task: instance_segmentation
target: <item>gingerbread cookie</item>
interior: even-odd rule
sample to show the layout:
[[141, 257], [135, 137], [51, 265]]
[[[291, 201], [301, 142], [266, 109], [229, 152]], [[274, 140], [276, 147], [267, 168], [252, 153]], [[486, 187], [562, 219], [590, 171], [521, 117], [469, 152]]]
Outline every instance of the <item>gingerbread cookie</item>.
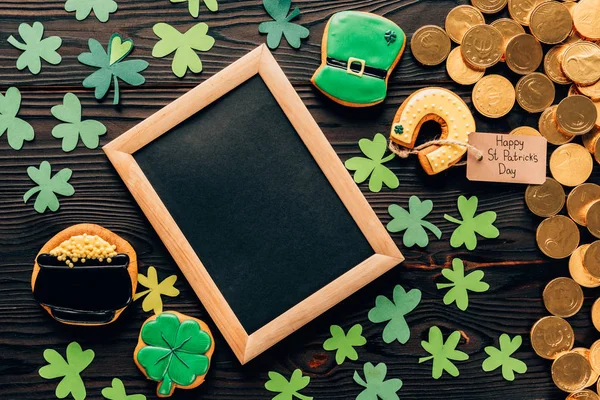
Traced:
[[311, 82], [323, 93], [330, 98], [340, 104], [352, 107], [362, 107], [371, 106], [382, 102], [386, 98], [388, 78], [402, 56], [406, 43], [406, 36], [403, 30], [393, 22], [383, 17], [369, 13], [353, 11], [343, 11], [333, 15], [328, 22], [323, 36], [321, 65], [311, 78]]
[[157, 397], [166, 397], [171, 396], [176, 388], [187, 389], [195, 388], [204, 382], [214, 350], [214, 339], [207, 325], [202, 321], [174, 311], [167, 311], [147, 319], [142, 326], [137, 345], [134, 352], [134, 360], [137, 366], [147, 378], [158, 382]]
[[60, 232], [52, 238], [42, 247], [35, 260], [31, 283], [33, 293], [36, 300], [53, 318], [62, 323], [76, 325], [102, 325], [114, 322], [131, 302], [136, 289], [138, 272], [136, 253], [128, 242], [112, 232], [100, 226], [92, 224], [78, 224], [70, 227]]
[[430, 175], [436, 174], [445, 170], [459, 161], [467, 151], [468, 133], [477, 131], [474, 118], [468, 107], [460, 97], [451, 91], [441, 88], [431, 87], [416, 91], [405, 100], [398, 110], [393, 120], [390, 137], [393, 142], [409, 149], [413, 148], [423, 122], [434, 120], [440, 124], [442, 133], [440, 139], [465, 143], [465, 146], [458, 144], [431, 145], [418, 152], [418, 158], [424, 170]]

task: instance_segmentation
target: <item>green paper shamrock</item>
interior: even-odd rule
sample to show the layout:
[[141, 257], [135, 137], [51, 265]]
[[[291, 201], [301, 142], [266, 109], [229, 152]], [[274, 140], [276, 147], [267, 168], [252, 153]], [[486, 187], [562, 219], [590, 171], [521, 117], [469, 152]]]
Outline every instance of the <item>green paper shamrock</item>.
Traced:
[[279, 373], [271, 370], [268, 374], [270, 379], [265, 383], [265, 387], [268, 391], [278, 393], [280, 393], [271, 399], [274, 400], [291, 400], [295, 397], [301, 400], [311, 400], [314, 398], [297, 393], [307, 387], [310, 382], [310, 377], [306, 376], [302, 376], [302, 371], [299, 369], [295, 369], [289, 381]]
[[97, 19], [101, 22], [107, 22], [109, 19], [109, 14], [117, 11], [118, 5], [114, 0], [67, 0], [64, 7], [67, 12], [71, 12], [75, 11], [76, 20], [81, 21], [87, 18], [91, 13], [93, 11]]
[[172, 297], [178, 296], [180, 292], [174, 285], [177, 279], [176, 275], [169, 276], [159, 283], [156, 269], [152, 266], [148, 267], [147, 277], [140, 273], [138, 273], [138, 281], [140, 285], [149, 289], [134, 294], [133, 300], [135, 301], [144, 296], [146, 296], [142, 304], [142, 308], [146, 312], [153, 310], [157, 315], [163, 312], [163, 305], [161, 295]]
[[339, 366], [345, 361], [346, 357], [351, 360], [358, 360], [358, 355], [354, 347], [362, 346], [366, 344], [366, 340], [362, 335], [362, 327], [360, 324], [356, 324], [345, 334], [342, 328], [337, 325], [332, 325], [330, 328], [331, 337], [324, 342], [323, 347], [326, 351], [336, 350], [336, 361]]
[[64, 122], [54, 127], [52, 131], [52, 136], [56, 138], [62, 139], [62, 151], [69, 152], [74, 150], [80, 137], [85, 146], [89, 149], [96, 149], [99, 145], [99, 136], [106, 134], [106, 127], [101, 123], [95, 120], [88, 120], [82, 121], [82, 111], [81, 104], [77, 96], [72, 93], [67, 93], [64, 97], [63, 104], [52, 107], [51, 112], [54, 117]]
[[26, 192], [23, 197], [26, 204], [30, 197], [39, 192], [34, 205], [34, 209], [39, 213], [44, 213], [47, 208], [54, 212], [59, 209], [59, 201], [56, 195], [68, 196], [72, 196], [75, 191], [71, 184], [67, 182], [71, 179], [72, 172], [68, 167], [61, 170], [51, 178], [51, 164], [47, 161], [43, 161], [38, 169], [32, 166], [28, 167], [27, 172], [29, 176], [38, 186], [31, 189]]
[[432, 326], [429, 331], [429, 341], [422, 341], [421, 345], [431, 356], [418, 359], [420, 363], [425, 362], [433, 359], [432, 378], [439, 379], [444, 371], [448, 372], [451, 376], [455, 377], [459, 375], [459, 371], [451, 360], [460, 361], [468, 360], [469, 356], [465, 353], [456, 349], [460, 339], [461, 335], [459, 331], [455, 331], [450, 335], [445, 343], [444, 342], [441, 330], [436, 326]]
[[95, 356], [94, 351], [90, 349], [83, 351], [80, 345], [76, 342], [71, 342], [66, 349], [66, 361], [56, 350], [50, 349], [46, 349], [43, 354], [44, 358], [49, 364], [40, 368], [39, 375], [45, 379], [51, 379], [62, 378], [55, 391], [56, 397], [61, 399], [67, 397], [70, 393], [75, 400], [84, 400], [86, 397], [86, 391], [84, 383], [80, 375], [91, 363]]
[[502, 334], [499, 339], [500, 349], [488, 345], [484, 350], [489, 356], [482, 364], [482, 369], [486, 372], [492, 371], [502, 366], [502, 374], [505, 380], [512, 381], [515, 379], [514, 372], [522, 374], [527, 371], [527, 365], [522, 361], [515, 358], [511, 357], [518, 349], [522, 343], [522, 337], [518, 335], [511, 339], [509, 335], [505, 334]]
[[388, 206], [388, 212], [394, 218], [387, 225], [387, 231], [394, 233], [406, 230], [403, 237], [404, 246], [411, 247], [416, 244], [420, 247], [426, 247], [429, 242], [428, 235], [424, 228], [428, 229], [440, 240], [442, 232], [434, 225], [427, 221], [422, 220], [433, 210], [433, 204], [431, 200], [422, 201], [416, 196], [411, 196], [409, 200], [409, 211], [395, 204]]
[[478, 198], [474, 196], [468, 199], [461, 195], [458, 199], [458, 208], [463, 220], [458, 220], [447, 214], [443, 215], [445, 219], [460, 226], [456, 228], [451, 237], [450, 243], [452, 247], [457, 248], [464, 244], [468, 250], [474, 250], [477, 245], [477, 240], [476, 233], [487, 239], [497, 238], [499, 235], [499, 231], [493, 224], [497, 216], [495, 212], [491, 211], [487, 211], [476, 216], [475, 215], [478, 205]]
[[365, 388], [357, 397], [356, 400], [378, 400], [378, 398], [385, 400], [398, 400], [399, 398], [396, 392], [402, 387], [403, 383], [400, 379], [395, 378], [393, 379], [385, 380], [387, 372], [387, 367], [385, 363], [380, 363], [375, 366], [369, 362], [363, 366], [365, 380], [362, 379], [357, 371], [354, 372], [353, 378], [356, 383]]
[[211, 49], [215, 43], [215, 39], [207, 34], [208, 30], [208, 25], [204, 23], [199, 23], [192, 27], [185, 33], [181, 33], [173, 27], [165, 23], [154, 24], [153, 31], [161, 40], [155, 44], [152, 53], [153, 57], [161, 58], [175, 52], [172, 64], [172, 71], [177, 77], [183, 78], [188, 68], [194, 73], [198, 73], [202, 71], [202, 63], [199, 57], [194, 50], [203, 51], [207, 51]]
[[112, 379], [112, 387], [107, 387], [102, 390], [102, 396], [109, 400], [146, 400], [146, 396], [139, 394], [127, 395], [125, 389], [123, 382], [117, 378]]
[[262, 22], [259, 26], [259, 32], [267, 35], [267, 44], [269, 48], [276, 49], [280, 44], [283, 34], [291, 47], [298, 49], [301, 45], [301, 39], [306, 39], [309, 35], [309, 30], [303, 26], [289, 22], [300, 15], [300, 11], [297, 7], [288, 15], [291, 8], [291, 0], [263, 0], [264, 8], [274, 21]]
[[8, 143], [11, 148], [15, 150], [19, 150], [23, 147], [24, 141], [30, 141], [34, 139], [35, 135], [33, 127], [27, 122], [22, 119], [17, 117], [21, 104], [21, 92], [15, 87], [11, 87], [6, 90], [4, 97], [0, 92], [0, 136], [7, 132]]
[[[195, 18], [199, 17], [200, 0], [170, 0], [170, 2], [174, 4], [183, 2], [188, 1], [188, 9], [190, 14]], [[212, 13], [218, 11], [218, 4], [217, 0], [203, 0], [207, 7]]]
[[442, 275], [453, 283], [438, 283], [436, 288], [440, 289], [451, 288], [446, 294], [443, 299], [445, 306], [455, 302], [458, 308], [463, 311], [467, 310], [468, 304], [468, 291], [479, 292], [479, 293], [487, 291], [490, 286], [486, 283], [481, 281], [484, 276], [484, 272], [479, 270], [474, 271], [465, 276], [464, 264], [462, 260], [455, 258], [452, 262], [452, 269], [442, 269]]
[[41, 70], [41, 58], [50, 64], [55, 65], [60, 63], [62, 59], [56, 50], [62, 45], [62, 39], [57, 36], [53, 36], [43, 39], [44, 27], [41, 22], [34, 22], [31, 26], [25, 23], [20, 24], [18, 30], [21, 37], [24, 43], [19, 42], [12, 34], [8, 39], [9, 44], [24, 52], [18, 57], [16, 65], [19, 71], [28, 68], [33, 75], [38, 74]]
[[205, 354], [211, 347], [212, 341], [208, 333], [202, 330], [199, 324], [193, 320], [187, 320], [180, 322], [178, 317], [174, 314], [166, 312], [157, 316], [155, 320], [145, 323], [142, 328], [140, 337], [145, 345], [137, 352], [137, 359], [149, 378], [159, 382], [158, 394], [164, 396], [170, 396], [174, 390], [174, 384], [182, 386], [189, 386], [195, 381], [197, 377], [206, 374], [211, 360]]
[[370, 175], [369, 186], [370, 192], [379, 192], [384, 184], [391, 189], [396, 189], [399, 185], [399, 180], [392, 171], [383, 164], [391, 160], [396, 156], [393, 153], [388, 156], [383, 158], [387, 148], [387, 140], [381, 133], [377, 133], [372, 140], [364, 138], [358, 141], [360, 149], [368, 158], [362, 157], [354, 157], [349, 159], [345, 162], [345, 166], [348, 170], [355, 171], [354, 176], [354, 181], [359, 184], [365, 182]]
[[369, 320], [374, 323], [379, 323], [389, 321], [383, 331], [383, 339], [385, 343], [392, 343], [395, 339], [404, 344], [410, 339], [410, 329], [405, 319], [405, 315], [414, 310], [421, 300], [421, 291], [417, 289], [413, 289], [408, 292], [400, 285], [396, 285], [393, 291], [393, 302], [386, 297], [381, 295], [376, 297], [376, 304], [374, 308], [369, 311], [368, 316]]
[[110, 38], [108, 44], [108, 54], [104, 49], [100, 43], [94, 39], [89, 39], [88, 44], [90, 51], [89, 53], [83, 53], [78, 56], [79, 63], [100, 69], [86, 78], [83, 82], [83, 86], [87, 88], [95, 88], [95, 98], [99, 100], [106, 96], [112, 82], [114, 85], [114, 97], [113, 104], [119, 104], [119, 89], [118, 78], [133, 86], [139, 86], [145, 83], [145, 78], [139, 73], [148, 67], [148, 62], [144, 60], [134, 60], [122, 61], [133, 49], [133, 41], [130, 39], [123, 41], [119, 34], [115, 33]]

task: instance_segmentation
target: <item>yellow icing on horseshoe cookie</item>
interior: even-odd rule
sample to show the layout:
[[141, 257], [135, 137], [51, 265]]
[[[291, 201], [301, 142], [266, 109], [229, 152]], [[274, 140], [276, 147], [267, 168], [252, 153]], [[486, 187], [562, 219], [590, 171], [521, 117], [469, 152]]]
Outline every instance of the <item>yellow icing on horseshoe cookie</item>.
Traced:
[[[441, 88], [433, 87], [419, 90], [408, 97], [398, 110], [394, 118], [391, 130], [391, 140], [395, 143], [409, 149], [413, 149], [422, 124], [432, 119], [440, 124], [442, 132], [440, 139], [445, 140], [452, 140], [468, 143], [468, 133], [476, 131], [476, 125], [473, 116], [468, 107], [460, 97], [451, 91]], [[445, 144], [443, 145], [431, 145], [418, 152], [420, 162], [425, 171], [431, 175], [436, 174], [447, 169], [460, 160], [467, 150], [467, 146]]]

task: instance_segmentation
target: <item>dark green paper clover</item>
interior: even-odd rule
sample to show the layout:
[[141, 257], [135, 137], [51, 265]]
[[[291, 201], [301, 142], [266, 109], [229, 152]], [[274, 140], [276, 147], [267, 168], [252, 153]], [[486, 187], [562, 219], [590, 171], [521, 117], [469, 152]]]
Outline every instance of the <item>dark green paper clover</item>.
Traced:
[[259, 33], [267, 33], [267, 44], [269, 48], [274, 49], [279, 47], [283, 34], [291, 47], [298, 49], [301, 45], [301, 39], [306, 39], [309, 35], [309, 30], [303, 26], [289, 22], [300, 15], [300, 11], [297, 7], [288, 15], [291, 8], [291, 0], [263, 0], [263, 4], [266, 11], [275, 21], [262, 22], [259, 26]]
[[431, 200], [422, 201], [416, 196], [411, 196], [409, 200], [409, 211], [395, 204], [388, 206], [388, 212], [394, 218], [387, 225], [387, 231], [394, 233], [404, 231], [403, 240], [403, 244], [407, 247], [411, 247], [416, 244], [420, 247], [427, 247], [429, 240], [425, 227], [429, 230], [440, 240], [442, 233], [435, 225], [423, 219], [433, 210], [433, 204]]
[[477, 245], [477, 240], [476, 233], [487, 239], [497, 238], [499, 235], [499, 231], [493, 224], [497, 217], [495, 211], [487, 211], [475, 216], [478, 206], [478, 199], [475, 195], [468, 199], [464, 196], [458, 197], [458, 208], [463, 220], [459, 220], [447, 214], [443, 215], [445, 219], [451, 222], [459, 225], [452, 234], [450, 243], [453, 248], [458, 248], [464, 244], [468, 250], [474, 250]]
[[364, 138], [359, 140], [358, 144], [360, 149], [367, 157], [354, 157], [347, 160], [344, 165], [348, 170], [355, 171], [354, 176], [354, 181], [359, 184], [369, 179], [369, 190], [372, 192], [379, 192], [384, 184], [391, 189], [396, 189], [399, 185], [399, 180], [393, 172], [383, 164], [391, 160], [396, 156], [393, 153], [384, 158], [387, 148], [387, 139], [381, 133], [377, 133], [372, 140]]

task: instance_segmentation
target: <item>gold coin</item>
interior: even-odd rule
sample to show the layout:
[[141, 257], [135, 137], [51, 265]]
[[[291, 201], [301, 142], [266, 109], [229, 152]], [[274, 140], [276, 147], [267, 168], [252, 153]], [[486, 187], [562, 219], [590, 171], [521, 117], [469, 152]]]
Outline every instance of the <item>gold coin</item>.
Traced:
[[546, 138], [549, 143], [556, 145], [561, 145], [569, 142], [574, 139], [574, 135], [567, 135], [561, 132], [558, 128], [555, 118], [556, 110], [557, 106], [555, 105], [548, 108], [541, 114], [538, 125], [540, 133]]
[[[583, 390], [571, 393], [567, 396], [566, 400], [600, 400], [600, 398], [596, 393], [591, 390], [587, 389], [583, 389]], [[592, 380], [593, 376], [589, 379]], [[592, 384], [595, 383], [594, 381]]]
[[460, 46], [451, 51], [446, 61], [446, 68], [449, 75], [454, 81], [462, 85], [469, 85], [474, 84], [482, 78], [485, 73], [485, 69], [475, 69], [465, 62], [462, 56]]
[[540, 185], [529, 185], [525, 192], [525, 201], [530, 211], [536, 215], [542, 217], [551, 217], [561, 211], [565, 203], [565, 193], [563, 187], [556, 180], [547, 177], [545, 183]]
[[552, 364], [551, 371], [553, 381], [558, 388], [566, 392], [574, 392], [584, 389], [590, 378], [591, 374], [591, 367], [589, 361], [583, 356], [575, 352], [568, 352], [558, 356]]
[[580, 285], [587, 288], [594, 288], [600, 286], [600, 281], [589, 274], [585, 269], [583, 265], [583, 256], [586, 249], [590, 246], [587, 244], [579, 247], [574, 251], [569, 260], [569, 272], [572, 278]]
[[[596, 279], [600, 279], [600, 241], [595, 241], [588, 246], [583, 255], [583, 265], [586, 271]], [[600, 318], [598, 322], [600, 323]]]
[[[590, 355], [590, 350], [586, 348], [580, 347], [576, 348], [573, 348], [572, 351], [573, 352], [577, 353], [583, 356], [587, 359], [590, 364], [590, 368], [591, 366]], [[595, 372], [593, 368], [592, 368], [590, 377], [587, 382], [585, 387], [589, 387], [596, 383], [599, 377], [599, 375]]]
[[576, 84], [572, 84], [569, 89], [568, 92], [568, 96], [580, 95], [582, 93], [580, 93]]
[[577, 88], [578, 92], [590, 98], [594, 101], [600, 101], [600, 81], [599, 81], [594, 84], [587, 86], [577, 86]]
[[537, 355], [545, 359], [551, 360], [556, 358], [559, 354], [570, 351], [573, 347], [574, 341], [574, 333], [572, 328], [568, 322], [560, 317], [552, 316], [548, 316], [542, 318], [535, 323], [530, 331], [531, 344]]
[[555, 96], [555, 87], [552, 81], [545, 75], [541, 73], [535, 72], [522, 77], [518, 82], [516, 86], [516, 97], [517, 101], [522, 108], [531, 113], [542, 112], [553, 104]]
[[509, 133], [510, 135], [529, 136], [542, 136], [540, 132], [534, 128], [527, 126], [522, 126], [514, 129]]
[[493, 74], [484, 77], [474, 86], [472, 94], [472, 100], [475, 107], [482, 115], [491, 118], [499, 118], [509, 113], [513, 107], [515, 102], [515, 91], [511, 82], [507, 79], [500, 75]]
[[563, 4], [569, 11], [572, 17], [573, 17], [574, 11], [574, 9], [577, 4], [577, 2], [573, 1], [564, 1]]
[[482, 12], [488, 14], [493, 14], [501, 11], [507, 4], [509, 0], [471, 0], [472, 5], [478, 9]]
[[554, 82], [558, 84], [565, 85], [571, 83], [571, 80], [563, 73], [561, 64], [562, 60], [562, 56], [567, 47], [566, 45], [558, 45], [551, 48], [546, 54], [544, 58], [544, 70], [547, 76]]
[[445, 22], [445, 30], [452, 41], [460, 45], [466, 32], [472, 27], [479, 24], [485, 24], [485, 20], [483, 15], [477, 8], [466, 5], [462, 5], [454, 8], [447, 15]]
[[594, 128], [598, 116], [598, 112], [593, 102], [587, 97], [580, 95], [573, 95], [565, 98], [560, 102], [556, 110], [556, 121], [559, 128], [563, 133], [574, 135], [582, 135], [588, 133]]
[[600, 200], [600, 186], [592, 183], [584, 183], [574, 188], [569, 194], [567, 198], [567, 210], [569, 215], [573, 220], [573, 221], [582, 226], [585, 226], [585, 220], [588, 209], [595, 201]]
[[600, 238], [600, 201], [599, 201], [592, 204], [588, 210], [586, 216], [586, 225], [590, 233], [597, 238]]
[[[600, 331], [600, 299], [597, 299], [594, 303], [592, 307], [591, 312], [592, 322], [596, 330]], [[599, 361], [595, 359], [594, 362], [596, 366], [597, 369], [599, 365], [595, 362]], [[597, 354], [598, 350], [596, 350]], [[591, 359], [591, 355], [590, 353], [590, 357]]]
[[600, 141], [596, 141], [594, 153], [594, 158], [598, 164], [599, 162], [600, 164]]
[[582, 140], [584, 145], [588, 150], [590, 153], [594, 154], [596, 146], [596, 143], [600, 137], [600, 128], [595, 127], [592, 131], [582, 136]]
[[566, 186], [574, 187], [583, 183], [588, 179], [591, 174], [593, 166], [592, 158], [589, 152], [582, 146], [578, 144], [571, 143], [559, 146], [552, 154], [550, 158], [550, 170], [554, 178], [560, 183]]
[[546, 309], [553, 315], [564, 318], [570, 317], [576, 314], [582, 307], [584, 298], [581, 286], [571, 279], [564, 277], [559, 277], [549, 282], [546, 286], [543, 292], [543, 299]]
[[503, 54], [500, 61], [504, 62], [505, 58], [506, 48], [509, 41], [514, 37], [520, 34], [524, 34], [525, 32], [524, 28], [514, 20], [509, 18], [502, 18], [495, 21], [489, 24], [496, 28], [500, 31], [502, 35], [504, 40], [503, 45]]
[[580, 236], [578, 227], [570, 218], [560, 215], [556, 215], [543, 220], [539, 225], [536, 232], [536, 239], [538, 246], [543, 253], [549, 257], [556, 259], [562, 259], [570, 256], [576, 249], [579, 244]]
[[568, 9], [562, 4], [556, 1], [547, 1], [538, 5], [532, 12], [530, 18], [530, 28], [532, 33], [540, 42], [548, 44], [556, 44], [561, 42], [568, 38], [573, 28], [573, 24], [572, 17]]
[[536, 38], [528, 34], [521, 34], [512, 38], [508, 43], [506, 47], [506, 62], [509, 68], [514, 72], [518, 74], [525, 75], [536, 71], [543, 59], [543, 51], [541, 45]]
[[498, 29], [488, 25], [477, 25], [470, 28], [465, 34], [461, 46], [461, 52], [466, 61], [472, 66], [476, 68], [487, 68], [497, 64], [500, 60], [504, 52], [504, 40], [502, 35]]
[[545, 0], [508, 0], [508, 6], [509, 12], [512, 18], [519, 23], [524, 26], [528, 26], [530, 21], [530, 16], [534, 8]]
[[[589, 359], [592, 368], [596, 373], [600, 374], [600, 339], [594, 342], [590, 348]], [[592, 307], [592, 312], [595, 308], [595, 306], [600, 305], [599, 301], [597, 299]], [[600, 311], [600, 308], [597, 310]], [[599, 329], [600, 327], [595, 328]]]
[[600, 68], [597, 67], [600, 65], [600, 47], [592, 42], [584, 41], [579, 41], [568, 46], [563, 55], [562, 64], [563, 71], [568, 78], [579, 85], [584, 86], [591, 85], [600, 80]]
[[574, 25], [579, 34], [590, 40], [600, 40], [600, 0], [580, 0], [574, 10], [573, 15]]
[[438, 65], [444, 61], [450, 52], [451, 44], [449, 37], [443, 29], [434, 25], [425, 25], [418, 29], [414, 34], [410, 43], [412, 54], [421, 64], [428, 66], [433, 66]]

